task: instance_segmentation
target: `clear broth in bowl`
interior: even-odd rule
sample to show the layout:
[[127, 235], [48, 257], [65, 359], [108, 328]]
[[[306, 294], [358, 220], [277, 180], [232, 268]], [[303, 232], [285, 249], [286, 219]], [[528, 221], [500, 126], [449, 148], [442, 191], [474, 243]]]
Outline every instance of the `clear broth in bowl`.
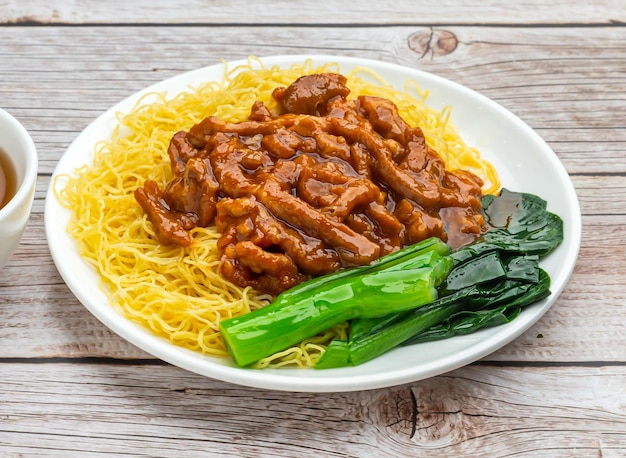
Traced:
[[17, 191], [17, 175], [14, 167], [10, 159], [4, 150], [0, 147], [0, 209], [2, 209], [11, 199]]

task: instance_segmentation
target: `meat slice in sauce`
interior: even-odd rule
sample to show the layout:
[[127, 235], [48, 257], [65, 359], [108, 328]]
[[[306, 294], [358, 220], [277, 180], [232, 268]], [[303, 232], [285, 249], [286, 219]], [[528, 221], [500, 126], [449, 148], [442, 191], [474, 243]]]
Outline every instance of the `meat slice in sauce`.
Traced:
[[190, 144], [187, 137], [187, 132], [181, 131], [175, 134], [172, 138], [168, 149], [172, 170], [175, 176], [181, 176], [184, 172], [187, 162], [200, 152]]
[[343, 223], [335, 221], [302, 200], [281, 189], [276, 180], [268, 179], [255, 196], [275, 215], [289, 224], [299, 228], [309, 235], [316, 237], [336, 250], [344, 266], [368, 264], [378, 258], [380, 250], [378, 246], [363, 236], [355, 232]]
[[[216, 226], [223, 234], [218, 243], [218, 248], [224, 253], [222, 273], [237, 285], [243, 287], [252, 286], [261, 291], [276, 294], [301, 282], [306, 277], [302, 274], [317, 275], [336, 270], [341, 267], [336, 251], [329, 249], [319, 240], [305, 235], [277, 218], [261, 203], [254, 196], [236, 199], [223, 198], [218, 205], [218, 213], [216, 217]], [[253, 250], [251, 244], [258, 248]]]
[[163, 198], [163, 193], [159, 188], [157, 183], [153, 181], [146, 181], [143, 187], [137, 188], [134, 194], [136, 199], [152, 222], [159, 240], [163, 245], [171, 245], [190, 246], [192, 241], [190, 233], [188, 231], [195, 226], [197, 221], [195, 215], [188, 215], [170, 208]]
[[189, 129], [173, 136], [169, 149], [173, 178], [161, 191], [156, 183], [148, 181], [134, 193], [153, 225], [161, 243], [189, 246], [193, 241], [190, 231], [194, 227], [215, 224], [222, 235], [218, 241], [224, 277], [242, 287], [250, 286], [262, 292], [277, 294], [313, 276], [323, 275], [347, 266], [368, 264], [379, 257], [431, 236], [439, 237], [455, 248], [471, 241], [481, 233], [484, 223], [481, 211], [482, 181], [470, 172], [446, 170], [444, 162], [428, 144], [420, 128], [411, 126], [400, 116], [394, 102], [369, 95], [350, 99], [345, 76], [333, 73], [302, 76], [287, 87], [275, 89], [272, 94], [278, 104], [278, 112], [273, 112], [259, 100], [251, 108], [249, 118], [241, 122], [227, 122], [216, 117], [208, 117]]
[[294, 113], [312, 115], [323, 115], [326, 111], [326, 104], [335, 97], [345, 98], [349, 94], [349, 90], [345, 85], [346, 81], [346, 77], [340, 74], [332, 73], [306, 75], [299, 78], [287, 88], [277, 88], [273, 93], [273, 97], [279, 102], [286, 113]]
[[219, 189], [219, 184], [214, 176], [212, 168], [208, 159], [193, 158], [188, 160], [182, 174], [168, 183], [163, 193], [163, 200], [172, 208], [181, 213], [192, 214], [197, 217], [196, 226], [205, 227], [212, 223], [215, 217], [215, 209], [217, 201], [217, 193]]

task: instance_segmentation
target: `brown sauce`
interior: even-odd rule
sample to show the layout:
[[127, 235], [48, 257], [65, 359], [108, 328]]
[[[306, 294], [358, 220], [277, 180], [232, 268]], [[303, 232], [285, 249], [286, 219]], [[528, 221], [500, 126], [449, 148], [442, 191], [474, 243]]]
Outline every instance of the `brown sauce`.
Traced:
[[12, 198], [15, 194], [17, 190], [17, 175], [14, 167], [6, 152], [0, 148], [0, 209], [4, 207]]
[[278, 88], [272, 93], [282, 111], [274, 114], [260, 102], [254, 103], [248, 121], [229, 123], [209, 116], [186, 132], [178, 132], [171, 140], [169, 151], [174, 177], [163, 190], [154, 182], [149, 181], [135, 191], [136, 198], [154, 225], [161, 243], [187, 246], [192, 243], [191, 228], [215, 224], [221, 235], [218, 244], [222, 257], [222, 274], [237, 285], [275, 294], [294, 286], [309, 277], [326, 274], [347, 266], [366, 265], [379, 257], [432, 236], [439, 237], [454, 248], [470, 242], [481, 233], [484, 223], [481, 205], [481, 179], [467, 171], [447, 171], [439, 155], [427, 145], [421, 129], [411, 127], [399, 116], [396, 106], [387, 99], [369, 96], [348, 100], [349, 90], [342, 75], [327, 73], [302, 77], [286, 88]]

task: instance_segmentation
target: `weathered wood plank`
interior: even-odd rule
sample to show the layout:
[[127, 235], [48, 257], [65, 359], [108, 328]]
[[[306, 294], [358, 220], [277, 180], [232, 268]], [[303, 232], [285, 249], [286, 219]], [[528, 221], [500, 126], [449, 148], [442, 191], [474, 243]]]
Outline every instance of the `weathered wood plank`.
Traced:
[[557, 0], [549, 3], [539, 0], [502, 2], [492, 2], [488, 5], [469, 4], [461, 0], [447, 0], [436, 2], [394, 0], [386, 2], [356, 1], [343, 2], [339, 8], [336, 2], [325, 0], [314, 2], [282, 0], [273, 1], [271, 9], [263, 2], [252, 2], [245, 0], [216, 0], [209, 2], [199, 0], [153, 1], [149, 8], [137, 2], [126, 2], [122, 0], [113, 0], [105, 2], [52, 2], [40, 0], [15, 0], [6, 2], [0, 13], [0, 23], [18, 24], [25, 23], [38, 23], [97, 24], [108, 23], [145, 24], [156, 23], [179, 24], [276, 24], [442, 24], [527, 24], [532, 23], [547, 24], [562, 23], [607, 24], [626, 21], [626, 15], [619, 0], [602, 0], [594, 2]]
[[626, 369], [622, 367], [577, 368], [573, 367], [516, 368], [473, 365], [442, 376], [389, 389], [329, 394], [281, 393], [240, 387], [208, 379], [168, 366], [73, 364], [5, 364], [0, 364], [3, 388], [0, 394], [0, 442], [4, 455], [60, 455], [98, 456], [105, 453], [129, 456], [195, 456], [199, 454], [245, 457], [268, 456], [278, 457], [309, 456], [337, 457], [480, 456], [501, 457], [513, 455], [551, 457], [588, 456], [616, 457], [626, 449]]

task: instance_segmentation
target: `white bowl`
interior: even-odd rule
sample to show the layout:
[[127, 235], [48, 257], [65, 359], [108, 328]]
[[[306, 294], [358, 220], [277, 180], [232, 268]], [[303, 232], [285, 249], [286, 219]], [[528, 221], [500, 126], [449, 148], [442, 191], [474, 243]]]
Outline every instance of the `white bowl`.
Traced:
[[[60, 205], [54, 196], [52, 185], [48, 192], [45, 214], [46, 230], [52, 255], [61, 275], [84, 306], [108, 327], [133, 344], [170, 363], [205, 376], [248, 386], [279, 390], [318, 392], [351, 391], [392, 386], [437, 375], [476, 361], [512, 341], [536, 322], [556, 300], [568, 280], [576, 262], [581, 238], [581, 217], [576, 193], [567, 173], [554, 152], [527, 124], [493, 101], [465, 87], [437, 76], [401, 66], [370, 60], [332, 56], [276, 56], [262, 59], [266, 65], [288, 66], [311, 58], [314, 64], [337, 61], [344, 72], [356, 66], [366, 66], [376, 71], [397, 88], [402, 89], [406, 79], [416, 80], [422, 88], [431, 91], [427, 103], [437, 109], [452, 105], [452, 120], [459, 128], [466, 142], [480, 149], [484, 157], [492, 162], [499, 172], [503, 185], [511, 190], [534, 193], [547, 200], [549, 210], [559, 214], [564, 222], [564, 242], [542, 261], [542, 266], [552, 277], [552, 295], [524, 309], [518, 318], [506, 325], [482, 330], [474, 334], [433, 342], [398, 348], [360, 366], [324, 370], [304, 369], [269, 369], [259, 370], [236, 367], [230, 360], [206, 356], [175, 346], [117, 313], [100, 290], [98, 275], [78, 254], [76, 245], [65, 229], [70, 213]], [[97, 119], [77, 137], [58, 164], [55, 175], [69, 173], [90, 160], [85, 154], [100, 140], [109, 138], [116, 123], [115, 112], [129, 112], [139, 98], [149, 92], [166, 92], [172, 96], [208, 80], [222, 80], [225, 67], [220, 64], [192, 71], [151, 86], [121, 102]], [[229, 69], [246, 62], [239, 61], [228, 63]]]
[[0, 269], [4, 266], [19, 244], [31, 212], [37, 178], [38, 160], [36, 149], [33, 141], [26, 129], [13, 116], [0, 108], [0, 147], [9, 158], [15, 170], [17, 177], [17, 190], [12, 198], [0, 211]]

